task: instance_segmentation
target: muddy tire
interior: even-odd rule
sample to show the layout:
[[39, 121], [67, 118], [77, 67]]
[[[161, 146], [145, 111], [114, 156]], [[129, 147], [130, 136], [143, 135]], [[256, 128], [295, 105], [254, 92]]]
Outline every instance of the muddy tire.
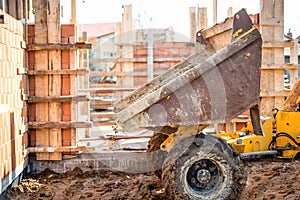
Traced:
[[170, 199], [194, 199], [209, 200], [216, 199], [220, 200], [227, 199], [238, 199], [239, 196], [246, 183], [246, 174], [242, 166], [240, 159], [231, 146], [219, 138], [209, 135], [200, 134], [185, 139], [175, 146], [169, 153], [163, 165], [162, 181], [165, 186], [165, 189]]
[[148, 143], [148, 147], [147, 152], [149, 152], [148, 157], [149, 162], [149, 167], [152, 173], [153, 172], [157, 177], [161, 178], [162, 170], [161, 171], [163, 163], [167, 155], [167, 152], [165, 151], [160, 150], [160, 146], [168, 137], [168, 135], [160, 133], [157, 133], [153, 136], [152, 136]]

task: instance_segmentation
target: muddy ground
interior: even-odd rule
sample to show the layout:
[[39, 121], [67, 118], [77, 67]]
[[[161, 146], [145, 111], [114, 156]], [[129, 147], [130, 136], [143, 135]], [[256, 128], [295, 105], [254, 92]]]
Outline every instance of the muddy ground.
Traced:
[[[83, 172], [77, 168], [72, 171], [64, 174], [57, 174], [49, 170], [37, 175], [30, 175], [19, 185], [9, 190], [7, 194], [7, 199], [14, 200], [20, 199], [24, 200], [35, 199], [39, 199], [43, 200], [48, 199], [99, 199], [103, 200], [126, 199], [168, 199], [161, 184], [159, 179], [155, 175], [149, 174], [126, 174], [118, 172], [102, 171]], [[299, 170], [300, 168], [300, 162], [269, 160], [267, 161], [258, 161], [246, 162], [245, 166], [248, 172], [248, 178], [247, 185], [240, 199], [251, 200], [256, 199], [260, 200], [279, 199], [290, 199], [288, 200], [300, 199], [300, 192], [299, 188], [300, 176]]]

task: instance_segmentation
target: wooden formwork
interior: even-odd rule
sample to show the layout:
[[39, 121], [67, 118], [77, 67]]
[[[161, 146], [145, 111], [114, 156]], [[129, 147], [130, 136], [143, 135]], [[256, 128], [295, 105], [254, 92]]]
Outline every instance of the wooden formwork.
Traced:
[[29, 115], [30, 143], [32, 146], [28, 151], [35, 152], [38, 160], [61, 160], [64, 154], [83, 150], [76, 146], [76, 128], [87, 128], [92, 126], [88, 120], [84, 121], [77, 121], [77, 106], [78, 102], [88, 100], [87, 95], [78, 95], [77, 88], [77, 78], [79, 74], [86, 74], [89, 70], [77, 68], [76, 61], [77, 49], [87, 49], [91, 48], [91, 44], [81, 43], [76, 43], [75, 24], [60, 25], [60, 1], [58, 0], [47, 2], [40, 0], [35, 1], [35, 25], [29, 25], [28, 30], [28, 42], [27, 46], [28, 62], [29, 92], [28, 102], [29, 104]]
[[[265, 116], [272, 116], [272, 109], [276, 108], [280, 109], [289, 93], [284, 87], [284, 74], [285, 70], [289, 70], [290, 76], [291, 87], [293, 87], [298, 77], [298, 44], [296, 40], [284, 41], [284, 0], [261, 0], [260, 27], [260, 31], [262, 35], [263, 41], [262, 61], [261, 72], [261, 114]], [[289, 48], [290, 50], [291, 57], [290, 63], [286, 64], [284, 62], [284, 48]]]

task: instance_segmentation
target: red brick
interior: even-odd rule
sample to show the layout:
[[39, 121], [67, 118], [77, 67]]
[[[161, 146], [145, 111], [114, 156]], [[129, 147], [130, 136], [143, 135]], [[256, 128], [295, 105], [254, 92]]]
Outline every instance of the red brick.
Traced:
[[35, 94], [35, 77], [31, 75], [32, 76], [28, 76], [29, 88], [29, 94], [30, 96], [34, 96]]
[[29, 110], [29, 121], [32, 122], [36, 121], [36, 104], [32, 103], [33, 104], [28, 104]]
[[72, 129], [62, 129], [62, 145], [65, 146], [71, 146], [72, 137], [71, 130]]
[[28, 44], [32, 44], [36, 41], [34, 40], [35, 34], [35, 26], [33, 25], [28, 25]]
[[62, 108], [62, 119], [60, 120], [65, 121], [71, 121], [71, 103], [67, 102], [68, 103], [63, 103], [61, 104]]
[[30, 136], [30, 145], [31, 147], [35, 147], [36, 145], [36, 130], [30, 130], [29, 134]]
[[75, 26], [72, 24], [63, 24], [65, 25], [61, 25], [61, 42], [64, 43], [68, 43], [69, 41], [69, 37], [75, 36]]
[[70, 51], [62, 51], [61, 54], [61, 68], [64, 69], [70, 69]]
[[61, 85], [62, 83], [61, 87], [61, 91], [62, 95], [70, 95], [70, 76], [68, 75], [62, 75], [61, 78]]
[[34, 70], [35, 62], [35, 52], [33, 51], [29, 51], [28, 54], [28, 66], [29, 70]]

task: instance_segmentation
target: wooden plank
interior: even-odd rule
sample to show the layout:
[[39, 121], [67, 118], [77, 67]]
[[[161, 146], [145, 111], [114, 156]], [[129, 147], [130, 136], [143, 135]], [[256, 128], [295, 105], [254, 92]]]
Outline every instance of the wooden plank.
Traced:
[[207, 8], [205, 7], [201, 7], [203, 8], [198, 8], [198, 30], [202, 30], [201, 29], [207, 28], [208, 24], [207, 12]]
[[28, 99], [28, 103], [46, 102], [70, 102], [87, 101], [90, 99], [86, 96], [88, 95], [70, 95], [68, 96], [45, 96], [41, 97], [39, 96], [29, 96]]
[[213, 24], [216, 24], [217, 22], [217, 0], [213, 0]]
[[[121, 32], [127, 34], [119, 34], [123, 37], [120, 37], [120, 43], [128, 43], [128, 45], [124, 45], [119, 47], [120, 48], [120, 52], [121, 58], [133, 58], [133, 48], [132, 44], [134, 40], [133, 29], [134, 29], [133, 25], [132, 10], [132, 5], [124, 5], [123, 7], [123, 11], [121, 27]], [[125, 72], [132, 72], [134, 71], [134, 67], [132, 62], [127, 62], [129, 63], [120, 63], [119, 68], [120, 66], [120, 71]], [[133, 77], [124, 77], [124, 78], [120, 80], [120, 84], [124, 85], [126, 87], [130, 87], [134, 86], [134, 81]]]
[[231, 42], [232, 34], [232, 32], [233, 18], [227, 18], [224, 22], [220, 23], [217, 24], [212, 27], [205, 29], [201, 31], [201, 36], [205, 39], [209, 39], [210, 42], [216, 51], [220, 50], [221, 49], [225, 46]]
[[[70, 75], [70, 92], [71, 94], [75, 94], [77, 93], [76, 80], [76, 75]], [[75, 102], [71, 102], [71, 116], [70, 120], [72, 121], [76, 121], [77, 119], [77, 103]], [[70, 51], [70, 69], [76, 68], [76, 64], [75, 66], [76, 60], [76, 55], [75, 51]], [[76, 145], [77, 141], [77, 136], [75, 127], [72, 127], [71, 132], [71, 145], [74, 146]]]
[[297, 107], [298, 106], [296, 102], [297, 102], [297, 101], [300, 96], [300, 79], [299, 77], [295, 84], [288, 96], [284, 104], [281, 108], [281, 110], [291, 112], [295, 111]]
[[109, 126], [116, 125], [116, 121], [110, 120], [112, 121], [93, 121], [93, 127], [102, 126]]
[[76, 12], [76, 0], [71, 0], [71, 15], [70, 24], [76, 24], [77, 23]]
[[37, 130], [43, 129], [60, 128], [60, 129], [79, 128], [90, 128], [92, 127], [90, 122], [81, 122], [73, 121], [55, 122], [51, 121], [44, 122], [41, 121], [37, 122], [29, 122], [28, 126], [32, 129], [39, 129]]
[[196, 41], [197, 23], [196, 25], [196, 7], [189, 7], [189, 12], [190, 28], [190, 40], [192, 41]]
[[227, 17], [233, 17], [233, 8], [231, 7], [230, 6], [227, 10]]
[[[227, 20], [223, 22], [203, 30], [201, 33], [201, 34], [203, 37], [208, 39], [209, 38], [215, 36], [224, 32], [229, 31], [232, 29], [233, 22], [233, 18], [231, 18], [227, 19]], [[231, 41], [231, 36], [230, 39]]]
[[44, 44], [48, 42], [47, 39], [48, 26], [47, 25], [47, 12], [44, 11], [49, 9], [47, 3], [49, 2], [42, 0], [36, 0], [35, 2], [34, 0], [35, 6], [35, 17], [36, 21], [35, 26], [35, 42]]
[[64, 146], [62, 147], [29, 147], [28, 150], [31, 153], [45, 153], [45, 152], [49, 153], [49, 152], [53, 153], [55, 152], [61, 154], [63, 152], [87, 152], [91, 149], [84, 146]]
[[[48, 3], [49, 8], [48, 8], [50, 12], [47, 16], [48, 36], [48, 43], [59, 43], [61, 40], [60, 12], [60, 0], [55, 0]], [[49, 76], [49, 96], [61, 96], [61, 76], [58, 74], [53, 74]], [[48, 70], [61, 70], [61, 50], [50, 50], [48, 53], [49, 57], [48, 58]], [[61, 110], [61, 102], [49, 102], [49, 121], [54, 122], [60, 122], [62, 113]], [[53, 147], [62, 146], [61, 129], [57, 127], [49, 129], [50, 135], [49, 142], [49, 146]], [[62, 153], [50, 153], [50, 160], [62, 160]]]
[[300, 65], [298, 64], [280, 64], [275, 66], [273, 63], [273, 65], [269, 64], [270, 65], [264, 64], [261, 66], [261, 70], [273, 70], [277, 69], [286, 70], [293, 70], [298, 69]]
[[290, 48], [294, 46], [294, 41], [287, 41], [279, 40], [277, 41], [264, 41], [262, 45], [262, 48], [274, 48], [278, 49], [285, 48]]
[[[261, 72], [261, 93], [262, 97], [261, 102], [261, 114], [264, 116], [272, 116], [272, 109], [281, 107], [284, 101], [284, 95], [287, 91], [284, 91], [284, 68], [283, 70], [284, 62], [284, 48], [289, 46], [289, 48], [294, 46], [293, 41], [283, 41], [283, 0], [261, 0], [260, 27], [260, 31], [262, 35], [263, 42], [262, 61], [263, 70]], [[269, 65], [271, 68], [267, 69]]]
[[263, 97], [286, 97], [288, 96], [290, 92], [288, 91], [276, 91], [278, 92], [274, 91], [265, 91], [263, 92], [264, 91], [260, 92], [260, 96]]
[[[284, 87], [284, 70], [276, 70], [274, 71], [275, 75], [275, 81], [276, 79], [275, 86], [275, 92], [278, 92], [283, 91]], [[274, 18], [282, 17], [283, 19], [284, 15], [284, 0], [274, 0]], [[274, 29], [274, 41], [283, 41], [284, 39], [284, 23], [282, 19], [279, 23], [278, 21], [277, 24], [282, 26], [275, 26]], [[283, 63], [284, 61], [284, 48], [282, 47], [280, 48], [275, 48], [274, 51], [274, 55], [275, 59], [274, 61], [275, 65], [279, 65]], [[275, 103], [274, 107], [276, 108], [280, 108], [283, 106], [285, 99], [284, 97], [276, 97], [275, 95]], [[291, 43], [293, 47], [293, 40]]]
[[91, 106], [92, 107], [96, 106], [101, 107], [101, 106], [105, 107], [112, 107], [112, 106], [115, 101], [116, 100], [111, 99], [107, 100], [97, 99], [98, 98], [93, 98], [93, 100], [92, 98], [90, 102]]
[[73, 44], [69, 43], [42, 43], [28, 44], [27, 47], [27, 51], [34, 51], [51, 50], [69, 50], [86, 49], [90, 49], [92, 48], [92, 44], [90, 43], [83, 42], [81, 43], [77, 43]]
[[[34, 32], [35, 30], [35, 42], [40, 43], [47, 43], [48, 34], [47, 17], [47, 12], [44, 10], [48, 10], [48, 6], [47, 1], [37, 0], [35, 3], [35, 18], [36, 22]], [[42, 96], [49, 96], [48, 85], [48, 75], [39, 75], [35, 77], [35, 95]], [[40, 51], [35, 53], [35, 69], [42, 70], [48, 70], [48, 51]], [[49, 121], [49, 110], [48, 103], [36, 103], [36, 123], [43, 121]], [[36, 146], [38, 147], [45, 146], [49, 146], [49, 129], [40, 129], [36, 131]], [[49, 154], [45, 153], [38, 153], [37, 156], [37, 160], [49, 160]]]
[[[91, 59], [88, 63], [95, 64], [103, 62], [112, 62], [116, 63], [131, 62], [140, 62], [142, 63], [147, 62], [147, 58], [145, 57], [134, 57], [130, 58], [126, 57], [122, 57], [117, 59], [107, 58]], [[166, 57], [158, 57], [156, 56], [153, 61], [156, 63], [163, 62], [168, 62], [166, 61], [173, 62], [178, 62], [183, 60], [184, 58], [176, 56]], [[186, 43], [187, 45], [191, 43], [187, 43]]]
[[[113, 93], [99, 93], [91, 92], [90, 95], [92, 97], [107, 97], [118, 96]], [[84, 92], [86, 92], [86, 90], [81, 90]]]
[[113, 118], [115, 114], [115, 113], [111, 111], [106, 111], [108, 112], [92, 112], [91, 114], [91, 118], [109, 118], [113, 119]]
[[[141, 77], [146, 76], [147, 76], [147, 72], [143, 71], [145, 72], [132, 72], [128, 73], [112, 71], [92, 71], [89, 73], [90, 77], [103, 76], [115, 76], [119, 77], [128, 76], [136, 77], [143, 76]], [[163, 70], [159, 71], [155, 71], [154, 74], [156, 76], [158, 76], [164, 73], [165, 71], [166, 70]]]
[[93, 88], [82, 90], [84, 91], [88, 92], [86, 91], [101, 93], [105, 93], [120, 92], [124, 92], [133, 91], [138, 88], [134, 87], [132, 88]]
[[64, 75], [71, 74], [89, 74], [89, 70], [85, 69], [56, 69], [58, 70], [52, 69], [54, 70], [28, 70], [27, 73], [29, 75], [37, 75], [41, 74], [54, 75], [61, 75], [66, 74]]
[[[34, 28], [35, 42], [42, 43], [47, 43], [47, 29], [48, 31], [47, 22], [47, 12], [44, 12], [45, 9], [47, 9], [47, 2], [42, 0], [36, 0], [35, 3], [35, 15], [36, 23]], [[35, 82], [35, 95], [42, 96], [48, 96], [48, 76], [43, 75], [39, 75], [34, 78]], [[48, 65], [44, 63], [48, 63], [48, 55], [47, 51], [41, 51], [39, 52], [35, 52], [35, 69], [47, 70]], [[36, 131], [36, 146], [38, 147], [45, 146], [49, 146], [49, 129], [40, 129]], [[37, 122], [42, 121], [48, 121], [48, 103], [37, 103], [35, 109], [36, 107], [36, 112], [35, 116]], [[36, 155], [38, 160], [49, 160], [49, 154], [45, 153], [40, 153]]]
[[[90, 88], [116, 88], [116, 83], [90, 83]], [[123, 88], [125, 88], [124, 86]]]
[[290, 47], [290, 64], [294, 66], [296, 66], [298, 67], [294, 69], [290, 69], [290, 82], [291, 88], [294, 86], [298, 78], [298, 71], [299, 67], [298, 60], [298, 40], [296, 40], [298, 39], [294, 40], [294, 45], [291, 49]]

